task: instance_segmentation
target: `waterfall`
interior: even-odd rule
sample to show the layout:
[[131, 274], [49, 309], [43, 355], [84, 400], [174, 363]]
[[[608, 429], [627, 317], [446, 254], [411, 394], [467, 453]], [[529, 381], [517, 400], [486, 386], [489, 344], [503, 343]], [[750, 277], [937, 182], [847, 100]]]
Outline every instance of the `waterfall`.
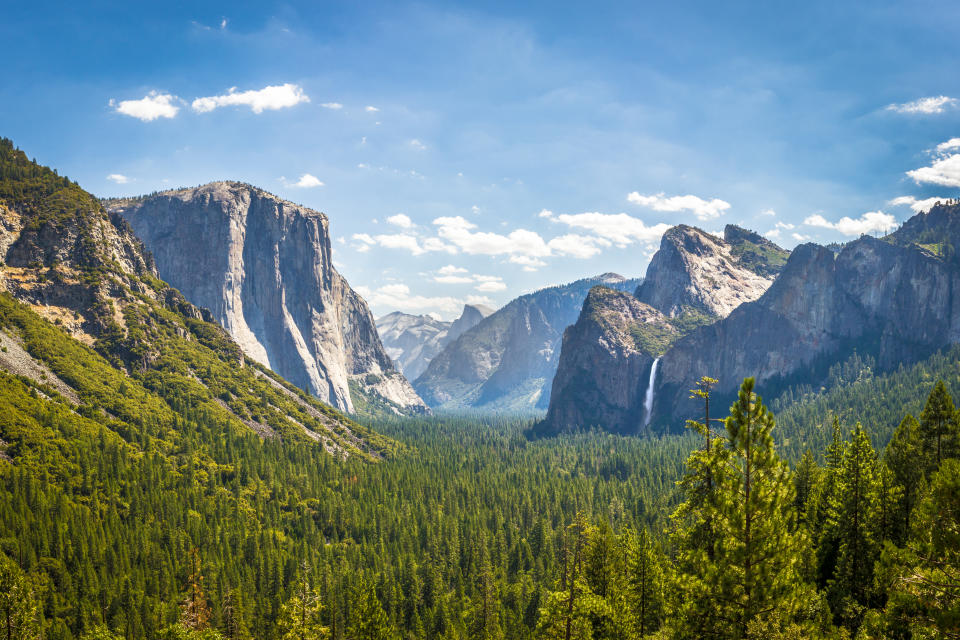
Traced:
[[660, 357], [656, 357], [653, 361], [651, 368], [650, 376], [647, 390], [645, 395], [644, 404], [644, 427], [648, 426], [651, 420], [654, 395], [654, 388], [656, 373]]

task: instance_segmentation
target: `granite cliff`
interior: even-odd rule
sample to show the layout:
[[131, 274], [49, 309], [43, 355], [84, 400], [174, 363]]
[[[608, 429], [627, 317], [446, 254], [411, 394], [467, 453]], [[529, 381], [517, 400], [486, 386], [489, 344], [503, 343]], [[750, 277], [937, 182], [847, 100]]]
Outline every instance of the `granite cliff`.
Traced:
[[554, 378], [548, 415], [539, 428], [542, 432], [553, 433], [597, 426], [620, 433], [638, 433], [649, 418], [643, 405], [653, 363], [679, 339], [699, 327], [716, 323], [744, 303], [757, 299], [769, 288], [789, 253], [752, 232], [728, 224], [722, 239], [696, 228], [681, 224], [666, 231], [644, 279], [633, 296], [597, 287], [591, 290], [576, 323], [564, 333], [558, 369]]
[[404, 377], [394, 367], [382, 345], [367, 305], [332, 265], [329, 222], [325, 214], [288, 202], [257, 188], [238, 182], [215, 182], [200, 187], [163, 192], [149, 197], [110, 201], [107, 208], [114, 214], [123, 216], [152, 253], [160, 276], [178, 289], [193, 303], [210, 310], [214, 320], [223, 326], [251, 358], [341, 410], [353, 412], [361, 405], [382, 405], [401, 413], [421, 413], [428, 410]]
[[388, 354], [399, 369], [410, 380], [414, 380], [425, 371], [431, 360], [448, 344], [491, 314], [493, 310], [481, 305], [471, 305], [467, 304], [457, 319], [451, 322], [446, 322], [429, 315], [416, 315], [399, 312], [393, 312], [377, 319], [376, 324], [382, 342]]
[[544, 289], [516, 298], [449, 344], [430, 363], [426, 370], [413, 384], [429, 406], [455, 409], [472, 408], [526, 412], [547, 408], [552, 381], [557, 368], [563, 331], [575, 321], [590, 288], [599, 284], [630, 292], [638, 285], [638, 280], [628, 280], [616, 274], [605, 274], [564, 285]]

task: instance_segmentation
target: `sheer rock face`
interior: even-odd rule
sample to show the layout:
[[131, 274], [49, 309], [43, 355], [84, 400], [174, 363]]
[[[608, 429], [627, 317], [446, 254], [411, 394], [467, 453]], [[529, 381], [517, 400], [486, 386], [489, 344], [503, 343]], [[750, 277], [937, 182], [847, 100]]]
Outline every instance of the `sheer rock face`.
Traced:
[[[739, 305], [759, 298], [773, 282], [773, 277], [761, 275], [733, 254], [733, 244], [693, 227], [678, 225], [667, 231], [662, 238], [660, 248], [651, 261], [644, 280], [636, 292], [636, 298], [671, 317], [681, 314], [684, 309], [694, 309], [719, 317], [725, 317]], [[733, 236], [741, 229], [728, 226], [728, 235]]]
[[350, 382], [354, 382], [364, 395], [387, 401], [397, 411], [418, 413], [427, 409], [407, 381], [396, 371], [382, 346], [367, 304], [332, 266], [328, 216], [289, 202], [251, 186], [235, 182], [215, 182], [201, 187], [171, 191], [140, 199], [111, 202], [111, 210], [122, 215], [153, 254], [160, 277], [179, 289], [191, 302], [211, 310], [214, 318], [233, 336], [247, 355], [341, 410], [354, 411], [357, 398], [351, 397]]
[[640, 345], [636, 337], [636, 327], [643, 325], [654, 325], [674, 334], [678, 331], [670, 325], [665, 315], [627, 293], [598, 286], [590, 290], [577, 322], [565, 330], [558, 369], [553, 381], [551, 400], [545, 423], [549, 432], [572, 431], [597, 426], [621, 433], [640, 433], [643, 427], [643, 403], [654, 357]]
[[686, 391], [700, 374], [719, 378], [716, 394], [728, 400], [744, 377], [753, 376], [772, 393], [788, 382], [816, 382], [825, 375], [824, 368], [849, 356], [855, 351], [875, 357], [880, 370], [919, 360], [960, 339], [960, 274], [955, 263], [940, 257], [924, 247], [909, 243], [897, 244], [897, 233], [885, 240], [865, 236], [844, 246], [839, 254], [815, 244], [797, 246], [780, 276], [762, 298], [739, 307], [724, 320], [701, 328], [677, 342], [663, 357], [655, 395], [662, 400], [653, 410], [666, 421], [668, 412], [681, 416], [692, 410]]
[[[694, 227], [679, 225], [666, 232], [641, 284], [633, 296], [595, 289], [587, 298], [576, 324], [565, 333], [547, 417], [541, 428], [548, 433], [597, 427], [620, 433], [635, 433], [641, 430], [645, 418], [644, 399], [654, 358], [661, 355], [694, 326], [712, 323], [729, 315], [742, 304], [758, 299], [771, 285], [789, 253], [751, 231], [728, 225], [723, 240]], [[659, 404], [655, 395], [654, 408]]]
[[616, 274], [605, 274], [569, 284], [545, 289], [516, 298], [447, 345], [430, 363], [426, 370], [413, 384], [430, 406], [449, 408], [483, 408], [495, 410], [530, 411], [547, 408], [553, 378], [558, 364], [563, 331], [576, 320], [588, 291], [593, 285], [602, 284], [616, 289], [633, 290], [637, 285], [637, 280], [627, 280]]
[[428, 315], [413, 315], [395, 311], [380, 318], [376, 322], [381, 339], [388, 354], [403, 374], [409, 379], [415, 379], [424, 372], [432, 359], [448, 344], [491, 314], [493, 310], [481, 305], [465, 305], [461, 316], [452, 322], [445, 322]]

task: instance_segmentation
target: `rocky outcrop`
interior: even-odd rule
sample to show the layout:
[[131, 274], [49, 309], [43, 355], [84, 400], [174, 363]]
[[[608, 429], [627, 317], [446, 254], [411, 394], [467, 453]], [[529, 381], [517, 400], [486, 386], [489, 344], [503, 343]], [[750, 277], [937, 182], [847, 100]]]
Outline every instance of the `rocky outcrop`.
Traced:
[[491, 314], [493, 310], [481, 305], [465, 305], [461, 316], [452, 322], [446, 322], [429, 315], [415, 315], [398, 312], [394, 312], [377, 319], [376, 324], [382, 342], [388, 354], [399, 369], [408, 379], [413, 380], [424, 372], [432, 359], [448, 344]]
[[644, 422], [643, 401], [654, 357], [639, 338], [642, 328], [652, 329], [670, 336], [678, 333], [666, 316], [627, 293], [598, 286], [590, 289], [577, 322], [565, 330], [558, 369], [552, 384], [552, 399], [544, 425], [547, 433], [581, 430], [596, 426], [621, 433], [634, 434], [642, 431]]
[[681, 337], [701, 326], [711, 324], [728, 315], [743, 304], [759, 298], [771, 285], [774, 275], [782, 269], [788, 252], [748, 230], [728, 225], [722, 239], [693, 227], [679, 224], [666, 232], [634, 297], [596, 289], [588, 297], [578, 321], [565, 334], [547, 416], [539, 429], [551, 433], [598, 426], [617, 433], [637, 433], [645, 420], [644, 398], [654, 359], [663, 355]]
[[616, 274], [605, 274], [566, 285], [548, 288], [515, 299], [452, 342], [432, 360], [426, 371], [413, 384], [429, 406], [447, 408], [477, 408], [520, 412], [544, 409], [548, 406], [552, 381], [559, 359], [563, 331], [576, 321], [588, 292], [594, 285], [602, 284], [612, 288], [630, 291], [637, 286], [637, 280], [628, 280]]
[[[772, 275], [762, 275], [767, 269], [757, 270], [756, 253], [734, 252], [735, 247], [745, 247], [756, 235], [728, 225], [726, 234], [736, 245], [693, 227], [678, 225], [667, 231], [662, 238], [660, 248], [652, 259], [643, 282], [636, 291], [636, 298], [671, 317], [675, 317], [689, 310], [723, 318], [740, 305], [760, 297], [773, 281]], [[750, 255], [750, 260], [740, 260], [743, 255]]]
[[815, 244], [797, 246], [779, 278], [762, 297], [735, 310], [728, 318], [699, 329], [679, 341], [664, 355], [656, 388], [655, 416], [664, 428], [674, 428], [693, 409], [685, 395], [694, 380], [704, 374], [720, 379], [715, 392], [724, 403], [744, 378], [752, 375], [768, 396], [792, 383], [819, 384], [830, 365], [849, 357], [854, 351], [874, 357], [880, 370], [914, 362], [945, 346], [960, 341], [960, 269], [955, 261], [922, 243], [913, 242], [910, 233], [931, 230], [930, 222], [940, 217], [939, 231], [934, 232], [940, 246], [960, 241], [960, 207], [943, 207], [903, 226], [909, 231], [881, 239], [865, 236], [844, 246], [839, 254]]
[[160, 276], [181, 291], [193, 303], [208, 308], [248, 356], [337, 408], [353, 412], [358, 400], [351, 395], [351, 385], [370, 400], [384, 402], [397, 411], [416, 414], [427, 408], [393, 365], [382, 346], [368, 306], [332, 265], [328, 216], [281, 199], [255, 187], [237, 182], [216, 182], [199, 187], [165, 192], [140, 199], [110, 201], [109, 210], [124, 217], [154, 256]]

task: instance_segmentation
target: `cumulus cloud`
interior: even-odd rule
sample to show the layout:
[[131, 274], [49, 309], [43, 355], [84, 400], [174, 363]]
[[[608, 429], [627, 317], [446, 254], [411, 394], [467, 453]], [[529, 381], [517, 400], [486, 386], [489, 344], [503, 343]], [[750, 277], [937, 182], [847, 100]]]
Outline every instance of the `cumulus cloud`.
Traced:
[[953, 138], [945, 142], [938, 144], [935, 151], [942, 153], [953, 150], [960, 149], [960, 138]]
[[551, 219], [554, 215], [552, 211], [546, 209], [542, 209], [538, 214], [538, 217], [543, 218]]
[[915, 213], [919, 213], [927, 211], [931, 208], [938, 202], [944, 202], [950, 199], [946, 197], [933, 197], [922, 199], [918, 199], [912, 196], [900, 196], [889, 201], [888, 204], [892, 206], [897, 206], [908, 205]]
[[373, 113], [378, 112], [379, 112], [380, 109], [374, 106], [368, 105], [363, 109], [367, 112]]
[[555, 220], [571, 227], [588, 230], [600, 237], [611, 241], [619, 247], [623, 247], [634, 242], [656, 242], [670, 226], [664, 223], [651, 226], [647, 226], [644, 221], [624, 213], [612, 214], [605, 214], [597, 212], [587, 212], [578, 214], [563, 214], [556, 216]]
[[295, 181], [291, 182], [281, 175], [280, 181], [287, 187], [300, 188], [311, 188], [323, 186], [325, 184], [315, 176], [308, 173], [304, 173]]
[[420, 244], [418, 240], [415, 236], [408, 234], [382, 234], [375, 236], [376, 243], [384, 248], [393, 249], [401, 249], [408, 250], [414, 257], [427, 252]]
[[650, 208], [656, 211], [673, 212], [690, 211], [700, 220], [706, 220], [718, 217], [732, 206], [726, 201], [715, 198], [708, 201], [692, 195], [666, 197], [663, 192], [653, 195], [643, 195], [637, 192], [632, 192], [626, 197], [631, 203]]
[[779, 239], [781, 232], [781, 230], [777, 228], [768, 231], [763, 234], [767, 238], [772, 240]]
[[414, 226], [411, 219], [406, 215], [402, 213], [396, 214], [386, 218], [386, 222], [392, 225], [403, 228], [411, 228]]
[[941, 95], [933, 97], [925, 97], [913, 101], [900, 104], [890, 104], [885, 108], [889, 111], [906, 114], [938, 114], [942, 113], [948, 109], [956, 107], [957, 103], [957, 99]]
[[228, 90], [227, 94], [197, 98], [191, 104], [192, 109], [199, 113], [206, 113], [225, 106], [249, 106], [254, 113], [259, 114], [266, 110], [277, 110], [294, 106], [300, 103], [309, 102], [309, 98], [300, 86], [292, 83], [286, 83], [282, 85], [267, 86], [262, 89], [237, 92], [235, 87]]
[[605, 238], [575, 234], [566, 234], [566, 235], [555, 237], [548, 242], [548, 247], [553, 251], [559, 254], [581, 259], [586, 259], [594, 256], [602, 252], [603, 248], [611, 246], [612, 242]]
[[115, 173], [116, 174], [110, 174], [105, 178], [118, 184], [126, 184], [130, 182], [130, 178], [124, 175]]
[[776, 216], [776, 211], [772, 209], [766, 209], [762, 211], [761, 210], [761, 215], [769, 216], [772, 217]]
[[161, 118], [173, 119], [179, 111], [179, 98], [170, 94], [160, 93], [152, 90], [147, 96], [138, 100], [126, 100], [120, 101], [110, 100], [109, 105], [114, 108], [116, 112], [148, 122]]
[[432, 223], [438, 227], [438, 236], [466, 253], [474, 255], [497, 255], [524, 256], [530, 258], [547, 257], [552, 253], [543, 238], [535, 232], [523, 229], [517, 229], [506, 235], [489, 232], [473, 231], [477, 226], [461, 216], [436, 218]]
[[951, 187], [960, 187], [960, 153], [945, 155], [938, 158], [929, 166], [905, 172], [918, 184], [925, 183]]
[[322, 107], [328, 109], [335, 110], [339, 110], [343, 108], [343, 104], [336, 102], [327, 102], [319, 104]]
[[[846, 216], [834, 223], [827, 220], [822, 216], [818, 214], [807, 217], [804, 221], [805, 225], [830, 229], [848, 236], [857, 236], [876, 231], [886, 232], [898, 226], [894, 216], [880, 211], [866, 212], [856, 220]], [[799, 234], [793, 234], [796, 239]]]
[[[482, 292], [495, 292], [504, 290], [508, 287], [500, 278], [490, 277], [489, 278], [478, 283], [474, 288], [476, 290]], [[481, 278], [481, 275], [476, 277]]]
[[467, 273], [468, 271], [466, 268], [458, 267], [454, 265], [447, 265], [441, 268], [437, 271], [442, 275], [448, 275], [460, 273]]

